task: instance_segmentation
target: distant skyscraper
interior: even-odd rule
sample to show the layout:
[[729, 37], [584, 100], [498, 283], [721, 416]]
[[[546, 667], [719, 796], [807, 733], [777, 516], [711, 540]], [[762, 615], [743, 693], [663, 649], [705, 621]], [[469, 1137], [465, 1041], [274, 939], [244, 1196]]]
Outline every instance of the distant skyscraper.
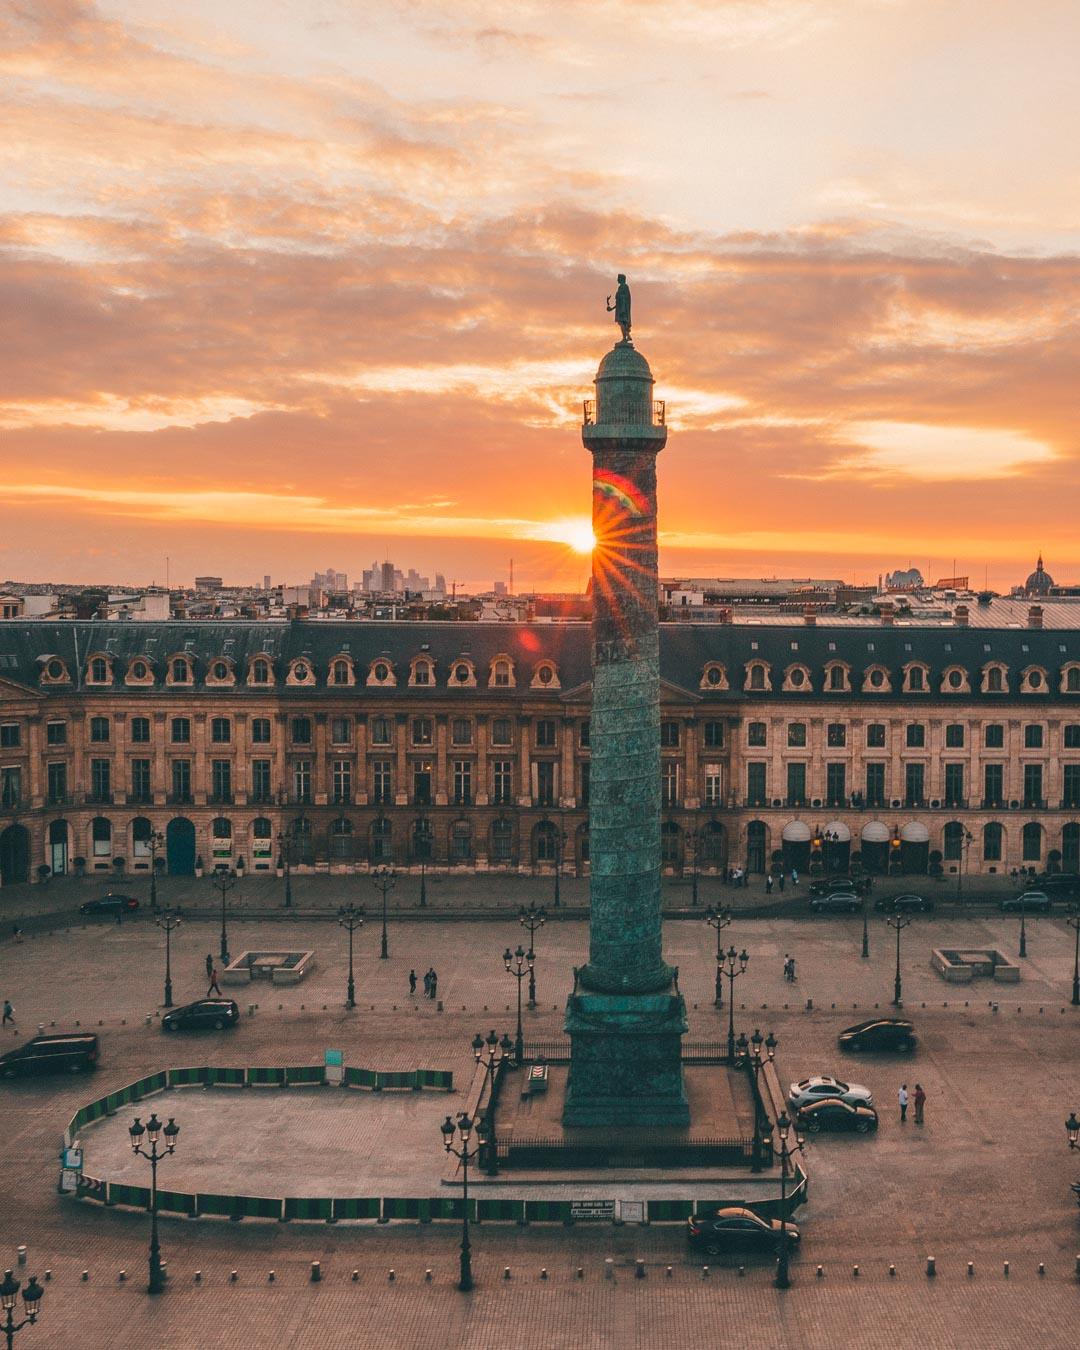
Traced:
[[263, 578], [263, 590], [271, 590], [271, 576], [267, 573]]
[[385, 593], [392, 593], [395, 588], [394, 582], [395, 572], [393, 563], [389, 561], [384, 561], [381, 567], [381, 573], [380, 590]]
[[446, 592], [446, 584], [444, 575], [436, 572], [435, 577], [434, 585], [433, 589], [437, 596], [445, 596]]

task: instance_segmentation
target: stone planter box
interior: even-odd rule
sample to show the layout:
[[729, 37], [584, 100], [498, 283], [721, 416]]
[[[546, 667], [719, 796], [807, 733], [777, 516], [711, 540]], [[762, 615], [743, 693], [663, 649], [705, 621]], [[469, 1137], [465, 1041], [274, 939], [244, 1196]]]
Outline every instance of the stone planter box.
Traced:
[[997, 982], [1016, 983], [1020, 980], [1020, 966], [996, 949], [935, 949], [932, 953], [931, 964], [946, 981], [952, 983], [969, 983], [975, 978], [990, 978]]
[[265, 979], [276, 985], [297, 985], [314, 966], [316, 957], [313, 951], [245, 951], [234, 959], [222, 972], [222, 983], [226, 985], [243, 985], [259, 979]]

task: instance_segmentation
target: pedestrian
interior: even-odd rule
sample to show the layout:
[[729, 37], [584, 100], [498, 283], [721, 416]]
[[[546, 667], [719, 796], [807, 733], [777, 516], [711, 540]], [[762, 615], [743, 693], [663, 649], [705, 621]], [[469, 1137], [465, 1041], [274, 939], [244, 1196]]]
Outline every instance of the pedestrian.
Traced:
[[14, 1025], [14, 1011], [13, 1006], [9, 1000], [5, 999], [3, 1003], [3, 1010], [2, 1025], [6, 1025], [10, 1023]]
[[438, 980], [437, 973], [433, 967], [431, 970], [431, 990], [430, 997], [434, 1000], [437, 996], [437, 984]]
[[207, 979], [211, 979], [214, 971], [214, 960], [211, 954], [207, 954], [205, 960], [205, 967]]
[[898, 1100], [901, 1124], [906, 1122], [908, 1105], [908, 1092], [906, 1083], [901, 1085], [898, 1094]]
[[773, 878], [771, 873], [766, 876], [766, 885], [765, 887], [767, 895], [771, 894], [773, 886]]
[[221, 996], [221, 990], [218, 983], [218, 973], [216, 968], [211, 961], [211, 967], [209, 973], [209, 985], [206, 996], [209, 997], [212, 991]]
[[915, 1113], [914, 1117], [915, 1123], [920, 1125], [924, 1123], [924, 1109], [926, 1098], [926, 1094], [921, 1085], [922, 1084], [916, 1083], [914, 1093], [914, 1105]]
[[793, 887], [797, 889], [799, 882], [799, 876], [797, 868], [793, 866], [791, 870], [791, 879]]
[[779, 891], [783, 894], [785, 886], [785, 877], [782, 870], [779, 874], [778, 879]]
[[431, 998], [431, 986], [432, 970], [430, 967], [425, 973], [423, 980], [425, 997]]
[[417, 984], [417, 978], [415, 969], [410, 969], [409, 976], [409, 988], [410, 996], [415, 996]]
[[13, 940], [17, 943], [23, 943], [23, 932], [17, 923], [13, 924], [12, 933]]

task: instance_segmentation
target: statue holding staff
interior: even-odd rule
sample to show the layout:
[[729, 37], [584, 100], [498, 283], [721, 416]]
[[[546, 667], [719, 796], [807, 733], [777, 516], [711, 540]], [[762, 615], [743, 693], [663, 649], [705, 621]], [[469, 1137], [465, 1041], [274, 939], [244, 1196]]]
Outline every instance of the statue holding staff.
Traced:
[[607, 296], [606, 311], [615, 313], [615, 322], [622, 328], [622, 341], [629, 341], [631, 328], [631, 293], [624, 274], [618, 274], [618, 285], [613, 306], [611, 294]]

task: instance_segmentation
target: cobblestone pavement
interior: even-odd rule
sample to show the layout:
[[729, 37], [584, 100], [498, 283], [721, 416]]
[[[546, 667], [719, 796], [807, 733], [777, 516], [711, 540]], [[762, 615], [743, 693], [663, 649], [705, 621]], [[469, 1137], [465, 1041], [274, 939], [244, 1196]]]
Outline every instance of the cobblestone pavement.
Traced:
[[[39, 1347], [425, 1346], [647, 1346], [708, 1340], [739, 1346], [823, 1346], [854, 1335], [862, 1346], [1072, 1347], [1080, 1317], [1080, 1218], [1068, 1186], [1080, 1169], [1066, 1147], [1064, 1118], [1080, 1105], [1080, 1013], [1068, 1004], [1073, 935], [1060, 918], [1029, 921], [1028, 956], [1020, 986], [946, 987], [928, 967], [929, 949], [948, 943], [995, 945], [1015, 956], [1016, 920], [987, 914], [916, 922], [903, 934], [905, 995], [922, 1040], [914, 1059], [839, 1058], [835, 1031], [891, 995], [895, 949], [881, 919], [871, 919], [871, 960], [861, 961], [859, 921], [761, 918], [734, 923], [724, 936], [751, 952], [748, 973], [736, 982], [736, 1030], [774, 1029], [783, 1081], [819, 1070], [840, 1072], [871, 1087], [883, 1115], [877, 1137], [822, 1137], [807, 1144], [811, 1201], [799, 1214], [805, 1236], [789, 1292], [775, 1291], [764, 1261], [702, 1274], [679, 1225], [479, 1226], [473, 1231], [477, 1288], [467, 1296], [454, 1289], [459, 1231], [454, 1224], [338, 1225], [162, 1220], [162, 1243], [170, 1268], [170, 1290], [154, 1301], [145, 1294], [146, 1216], [78, 1204], [55, 1193], [60, 1130], [77, 1105], [165, 1063], [317, 1063], [327, 1045], [345, 1049], [347, 1062], [382, 1068], [449, 1067], [463, 1084], [475, 1030], [513, 1029], [515, 991], [500, 956], [522, 933], [514, 919], [390, 922], [390, 960], [378, 960], [378, 923], [370, 918], [357, 939], [358, 1010], [344, 1010], [344, 933], [328, 920], [235, 920], [231, 946], [312, 946], [319, 962], [310, 980], [293, 990], [258, 989], [243, 1000], [260, 1004], [233, 1034], [167, 1037], [143, 1019], [158, 1012], [163, 968], [162, 936], [146, 918], [121, 925], [100, 921], [0, 945], [0, 995], [13, 1001], [20, 1024], [0, 1044], [15, 1044], [41, 1022], [102, 1021], [103, 1064], [92, 1079], [16, 1082], [0, 1086], [5, 1166], [0, 1212], [0, 1251], [13, 1265], [18, 1242], [31, 1249], [22, 1275], [52, 1269], [40, 1324], [20, 1334], [23, 1350]], [[700, 922], [668, 922], [665, 945], [691, 1006], [691, 1039], [722, 1039], [727, 1019], [711, 1006], [714, 934]], [[538, 936], [540, 1008], [526, 1013], [527, 1035], [558, 1036], [571, 965], [584, 957], [586, 926], [574, 920], [549, 923]], [[217, 925], [192, 918], [173, 935], [176, 999], [202, 995], [204, 954], [216, 951]], [[256, 1174], [268, 1140], [223, 1130], [214, 1138], [195, 1112], [182, 1126], [182, 1149], [233, 1157], [237, 1176]], [[928, 1092], [927, 1125], [898, 1124], [894, 1103], [900, 1080], [921, 1081]], [[400, 1152], [405, 1173], [423, 1144], [419, 1134], [380, 1130], [365, 1146]], [[409, 965], [421, 975], [430, 963], [439, 970], [441, 1003], [405, 998]], [[783, 956], [790, 950], [800, 963], [795, 987], [782, 980]], [[312, 1118], [307, 1148], [323, 1146], [320, 1123]], [[309, 1282], [310, 1261], [323, 1262], [324, 1280]], [[928, 1281], [923, 1267], [932, 1253], [940, 1274]], [[633, 1278], [638, 1257], [646, 1260], [646, 1279]]]

